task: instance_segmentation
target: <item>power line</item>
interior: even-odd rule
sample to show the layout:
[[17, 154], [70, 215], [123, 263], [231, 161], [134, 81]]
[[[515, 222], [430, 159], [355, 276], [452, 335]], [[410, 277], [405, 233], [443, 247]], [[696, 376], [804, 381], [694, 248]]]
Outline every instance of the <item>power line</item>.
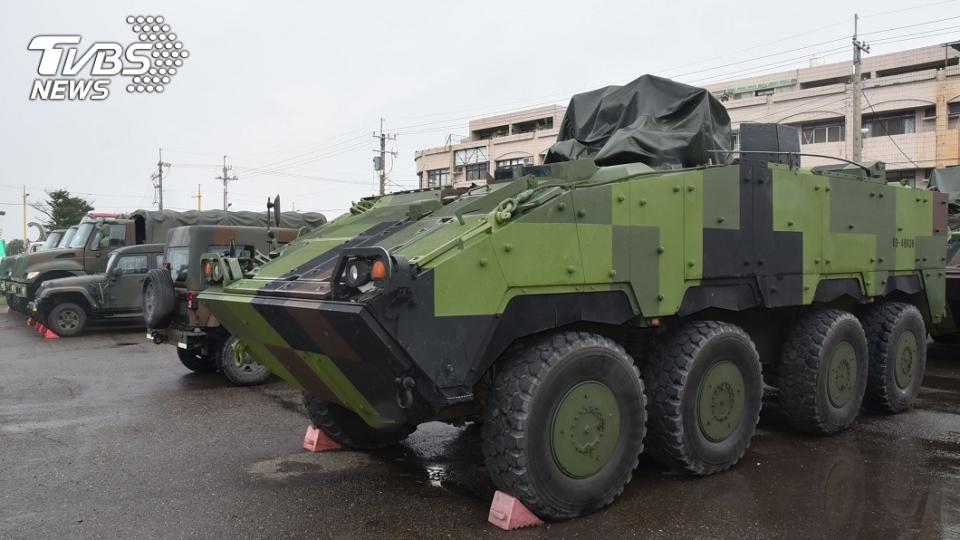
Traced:
[[[917, 163], [913, 161], [911, 157], [907, 155], [893, 137], [889, 133], [886, 127], [881, 123], [880, 124], [884, 131], [884, 133], [903, 156], [905, 158], [916, 168], [920, 169], [921, 168]], [[861, 89], [861, 94], [867, 102], [869, 107], [872, 112], [876, 112], [874, 107], [865, 93]]]

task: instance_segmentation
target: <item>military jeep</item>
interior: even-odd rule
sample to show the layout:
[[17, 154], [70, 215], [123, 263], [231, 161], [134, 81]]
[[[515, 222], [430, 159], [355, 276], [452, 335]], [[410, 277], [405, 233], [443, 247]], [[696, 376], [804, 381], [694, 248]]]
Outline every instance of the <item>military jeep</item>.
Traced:
[[265, 253], [278, 246], [295, 240], [300, 232], [296, 228], [276, 228], [271, 231], [273, 239], [263, 227], [229, 226], [187, 226], [171, 229], [168, 234], [162, 268], [151, 272], [142, 288], [144, 308], [143, 316], [148, 328], [147, 337], [158, 344], [169, 342], [176, 345], [179, 359], [189, 369], [195, 372], [219, 371], [232, 383], [240, 386], [259, 384], [267, 380], [271, 374], [238, 346], [237, 340], [225, 330], [198, 297], [207, 285], [201, 265], [201, 257], [206, 254], [232, 255], [246, 262], [249, 267], [267, 260]]
[[140, 290], [147, 271], [160, 267], [163, 254], [163, 244], [146, 244], [117, 249], [110, 254], [105, 273], [47, 280], [40, 284], [35, 299], [28, 304], [29, 312], [60, 336], [69, 337], [80, 335], [90, 323], [105, 323], [131, 325], [139, 325], [143, 322]]

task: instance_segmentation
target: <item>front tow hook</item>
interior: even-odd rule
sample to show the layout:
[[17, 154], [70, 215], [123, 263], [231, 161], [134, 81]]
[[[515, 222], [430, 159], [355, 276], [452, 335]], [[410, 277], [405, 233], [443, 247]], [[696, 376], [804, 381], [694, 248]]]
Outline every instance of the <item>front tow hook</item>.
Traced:
[[401, 378], [399, 377], [395, 379], [398, 388], [397, 395], [397, 403], [398, 407], [405, 410], [409, 408], [413, 403], [414, 398], [413, 393], [416, 383], [414, 379], [408, 376]]

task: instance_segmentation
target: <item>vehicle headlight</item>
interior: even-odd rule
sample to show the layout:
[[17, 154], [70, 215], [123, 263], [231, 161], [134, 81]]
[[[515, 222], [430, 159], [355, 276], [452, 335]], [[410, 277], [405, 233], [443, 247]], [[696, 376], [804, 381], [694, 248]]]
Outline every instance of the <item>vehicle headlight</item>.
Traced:
[[31, 271], [26, 274], [26, 281], [30, 281], [34, 279], [38, 276], [40, 272], [38, 271]]
[[370, 281], [370, 263], [361, 259], [354, 259], [348, 263], [345, 273], [345, 281], [348, 286], [355, 288], [359, 287]]
[[218, 260], [208, 260], [204, 262], [203, 269], [203, 274], [208, 283], [213, 284], [219, 283], [223, 278], [223, 270]]

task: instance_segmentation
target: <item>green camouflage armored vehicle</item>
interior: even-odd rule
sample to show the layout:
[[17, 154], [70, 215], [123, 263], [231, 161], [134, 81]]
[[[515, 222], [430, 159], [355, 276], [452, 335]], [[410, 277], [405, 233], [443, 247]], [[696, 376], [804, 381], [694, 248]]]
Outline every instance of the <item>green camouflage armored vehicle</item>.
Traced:
[[720, 102], [703, 90], [647, 75], [623, 87], [609, 87], [573, 97], [546, 165], [523, 168], [521, 176], [472, 189], [453, 201], [420, 203], [414, 212], [392, 212], [382, 199], [357, 213], [332, 221], [300, 247], [245, 275], [233, 259], [216, 256], [207, 260], [218, 268], [201, 300], [265, 367], [303, 390], [313, 424], [345, 446], [366, 450], [401, 441], [425, 421], [482, 421], [482, 446], [488, 472], [499, 489], [517, 497], [541, 518], [564, 519], [600, 509], [619, 496], [644, 450], [665, 465], [699, 476], [732, 468], [748, 449], [759, 417], [764, 382], [776, 387], [785, 417], [799, 431], [817, 434], [841, 432], [853, 422], [862, 405], [894, 414], [912, 406], [924, 372], [927, 329], [944, 318], [944, 251], [947, 238], [946, 195], [886, 182], [882, 163], [801, 168], [797, 131], [782, 125], [741, 124], [741, 150], [731, 153], [729, 119]]
[[[147, 337], [157, 344], [170, 343], [176, 347], [178, 357], [185, 367], [195, 372], [219, 371], [233, 384], [246, 386], [265, 382], [271, 374], [248, 354], [236, 355], [236, 339], [223, 329], [204, 303], [199, 301], [199, 295], [207, 286], [201, 266], [201, 258], [203, 254], [217, 253], [225, 255], [230, 253], [249, 264], [256, 264], [264, 261], [272, 246], [266, 229], [259, 227], [196, 225], [171, 229], [167, 236], [166, 246], [162, 250], [163, 265], [151, 274], [134, 293], [147, 309], [143, 310], [141, 321], [147, 325]], [[296, 239], [301, 230], [288, 228], [276, 228], [271, 231], [279, 247]]]
[[117, 249], [111, 253], [104, 273], [55, 279], [44, 281], [37, 290], [35, 299], [28, 304], [30, 315], [43, 323], [60, 337], [72, 337], [81, 334], [89, 324], [101, 324], [134, 326], [143, 324], [141, 289], [148, 271], [159, 268], [163, 257], [164, 244], [145, 244]]

